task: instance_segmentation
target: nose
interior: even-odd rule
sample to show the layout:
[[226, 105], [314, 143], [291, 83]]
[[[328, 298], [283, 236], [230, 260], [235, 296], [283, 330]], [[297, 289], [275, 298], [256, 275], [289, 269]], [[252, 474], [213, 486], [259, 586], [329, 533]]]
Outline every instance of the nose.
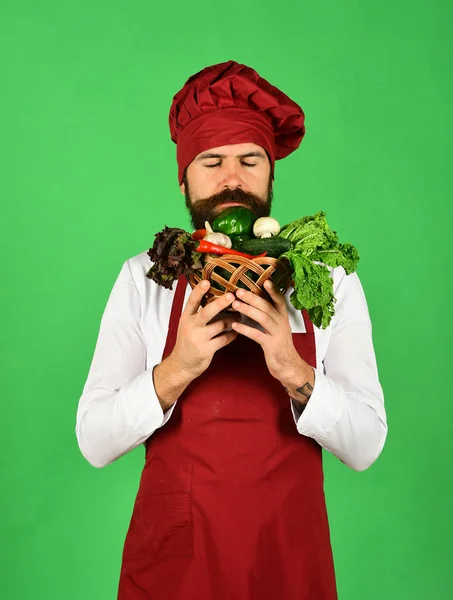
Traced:
[[228, 188], [233, 189], [241, 186], [242, 182], [239, 171], [239, 166], [235, 164], [225, 164], [222, 175], [223, 175], [222, 182], [222, 188]]

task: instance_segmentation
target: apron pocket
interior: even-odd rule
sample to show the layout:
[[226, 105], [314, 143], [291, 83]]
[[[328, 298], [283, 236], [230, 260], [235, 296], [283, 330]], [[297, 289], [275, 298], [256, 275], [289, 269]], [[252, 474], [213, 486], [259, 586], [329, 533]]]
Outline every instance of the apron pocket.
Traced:
[[151, 558], [187, 557], [192, 555], [192, 545], [193, 541], [191, 508], [192, 498], [191, 492], [193, 464], [187, 463], [183, 465], [167, 465], [160, 462], [151, 460], [143, 471], [142, 478], [124, 548], [123, 560], [133, 560]]

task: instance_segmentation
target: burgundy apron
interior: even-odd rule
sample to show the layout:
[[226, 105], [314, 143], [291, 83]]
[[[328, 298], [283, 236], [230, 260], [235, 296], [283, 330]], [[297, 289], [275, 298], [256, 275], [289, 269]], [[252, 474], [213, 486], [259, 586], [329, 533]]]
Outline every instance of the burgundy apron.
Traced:
[[[322, 450], [315, 441], [298, 433], [285, 390], [268, 372], [261, 346], [240, 334], [235, 341], [216, 353], [209, 368], [189, 385], [178, 401], [170, 420], [146, 442], [146, 460], [124, 548], [118, 600], [336, 600], [337, 596], [328, 522], [323, 486]], [[174, 347], [187, 281], [181, 277], [176, 288], [163, 358], [169, 355]], [[306, 334], [293, 334], [294, 346], [307, 363], [316, 366], [315, 343], [313, 326], [304, 310]]]

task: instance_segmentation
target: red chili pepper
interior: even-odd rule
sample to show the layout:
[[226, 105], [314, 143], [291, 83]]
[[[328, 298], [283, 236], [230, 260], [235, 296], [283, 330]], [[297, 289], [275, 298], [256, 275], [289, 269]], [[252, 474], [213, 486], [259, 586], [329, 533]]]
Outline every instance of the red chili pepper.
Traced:
[[206, 235], [206, 229], [199, 229], [195, 231], [194, 231], [191, 236], [193, 240], [199, 240], [203, 239]]
[[207, 253], [223, 255], [224, 254], [230, 254], [250, 259], [267, 256], [267, 252], [257, 255], [251, 255], [232, 249], [220, 246], [203, 239], [202, 239], [196, 251], [202, 253]]

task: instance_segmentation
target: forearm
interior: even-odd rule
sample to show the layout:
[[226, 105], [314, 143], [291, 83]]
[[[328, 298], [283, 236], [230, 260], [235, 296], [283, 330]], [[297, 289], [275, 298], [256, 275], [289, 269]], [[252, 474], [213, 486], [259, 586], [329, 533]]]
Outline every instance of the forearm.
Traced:
[[[340, 270], [335, 270], [334, 287], [336, 302], [335, 315], [332, 321], [327, 347], [324, 351], [320, 344], [317, 368], [313, 370], [314, 382], [310, 397], [301, 414], [291, 405], [298, 432], [314, 439], [325, 449], [333, 454], [354, 470], [363, 471], [373, 464], [382, 451], [387, 434], [387, 422], [383, 391], [380, 383], [372, 337], [372, 328], [364, 292], [357, 274], [346, 275]], [[295, 387], [303, 384], [304, 376], [312, 386], [306, 369], [301, 372], [303, 376], [295, 382]], [[337, 286], [336, 276], [340, 278]]]
[[299, 357], [290, 364], [286, 370], [281, 373], [279, 380], [296, 407], [301, 412], [304, 410], [313, 392], [315, 381], [314, 369]]
[[194, 378], [190, 375], [184, 372], [179, 366], [173, 355], [170, 355], [158, 365], [154, 368], [153, 375], [155, 391], [163, 411], [165, 412], [171, 408]]
[[161, 363], [139, 375], [123, 387], [109, 393], [97, 385], [87, 387], [80, 401], [76, 430], [80, 448], [84, 456], [93, 466], [103, 467], [145, 442], [150, 436], [170, 418], [174, 404], [192, 379], [184, 374], [171, 356]]
[[377, 385], [375, 390], [364, 390], [346, 391], [337, 383], [320, 371], [316, 371], [314, 390], [305, 410], [297, 422], [297, 428], [300, 433], [314, 439], [325, 449], [333, 454], [348, 466], [357, 471], [363, 471], [370, 467], [380, 455], [387, 435], [387, 427], [385, 410], [383, 405], [381, 393]]
[[80, 400], [77, 415], [76, 433], [80, 449], [85, 458], [95, 467], [104, 467], [126, 453], [142, 444], [155, 430], [163, 425], [169, 416], [164, 414], [153, 387], [152, 369], [148, 369], [117, 389], [108, 388], [103, 380], [94, 372], [88, 383]]
[[343, 462], [355, 470], [365, 470], [376, 460], [382, 450], [386, 436], [387, 428], [384, 409], [377, 388], [376, 395], [346, 392], [336, 383], [319, 371], [316, 371], [301, 359], [299, 363], [283, 374], [280, 381], [286, 390], [296, 410], [301, 414], [295, 415], [298, 430], [301, 434], [313, 438], [324, 448], [336, 456]]

